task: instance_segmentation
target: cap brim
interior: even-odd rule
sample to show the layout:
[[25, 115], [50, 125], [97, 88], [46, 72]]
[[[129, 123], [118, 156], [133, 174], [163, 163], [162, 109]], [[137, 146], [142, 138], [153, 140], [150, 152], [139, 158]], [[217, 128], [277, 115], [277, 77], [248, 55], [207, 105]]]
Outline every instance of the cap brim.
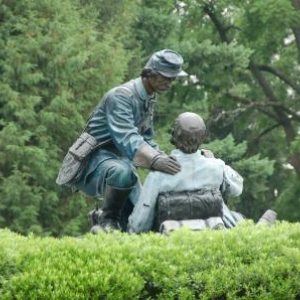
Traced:
[[165, 77], [169, 78], [182, 77], [188, 76], [188, 73], [183, 70], [182, 70], [178, 72], [170, 73], [172, 72], [164, 72], [157, 70], [159, 73]]
[[188, 76], [188, 73], [183, 70], [181, 70], [177, 76], [178, 77], [183, 77]]

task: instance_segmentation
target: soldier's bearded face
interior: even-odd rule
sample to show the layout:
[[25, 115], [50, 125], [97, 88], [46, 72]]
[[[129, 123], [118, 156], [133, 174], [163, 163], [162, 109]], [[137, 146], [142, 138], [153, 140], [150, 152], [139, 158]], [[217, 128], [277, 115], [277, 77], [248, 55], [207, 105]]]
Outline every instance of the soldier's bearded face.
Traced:
[[164, 75], [158, 74], [154, 76], [150, 78], [149, 78], [152, 89], [157, 93], [160, 94], [164, 93], [170, 89], [172, 84], [175, 79], [176, 81], [176, 77], [171, 77], [171, 78], [163, 76]]

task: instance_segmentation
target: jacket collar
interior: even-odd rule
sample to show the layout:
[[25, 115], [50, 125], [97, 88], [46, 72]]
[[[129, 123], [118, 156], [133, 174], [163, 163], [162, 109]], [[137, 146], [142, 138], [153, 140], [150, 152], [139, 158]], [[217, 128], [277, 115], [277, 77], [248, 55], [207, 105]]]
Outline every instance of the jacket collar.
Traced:
[[136, 91], [139, 96], [139, 98], [145, 101], [150, 100], [152, 100], [156, 98], [156, 94], [154, 94], [150, 96], [148, 95], [146, 90], [143, 84], [142, 79], [143, 78], [139, 77], [135, 79], [134, 80], [134, 86]]
[[175, 149], [171, 151], [171, 154], [177, 157], [184, 157], [189, 158], [189, 159], [202, 157], [200, 150], [197, 150], [196, 152], [188, 154], [183, 152], [182, 151], [178, 149]]

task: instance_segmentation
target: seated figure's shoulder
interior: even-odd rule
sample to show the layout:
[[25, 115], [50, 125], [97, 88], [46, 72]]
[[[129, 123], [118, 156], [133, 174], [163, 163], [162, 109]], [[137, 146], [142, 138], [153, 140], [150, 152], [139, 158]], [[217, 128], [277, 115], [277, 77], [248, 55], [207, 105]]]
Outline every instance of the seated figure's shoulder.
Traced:
[[208, 158], [205, 160], [204, 161], [205, 164], [211, 168], [212, 167], [218, 168], [222, 167], [222, 168], [226, 165], [224, 161], [222, 159], [213, 157], [212, 158]]

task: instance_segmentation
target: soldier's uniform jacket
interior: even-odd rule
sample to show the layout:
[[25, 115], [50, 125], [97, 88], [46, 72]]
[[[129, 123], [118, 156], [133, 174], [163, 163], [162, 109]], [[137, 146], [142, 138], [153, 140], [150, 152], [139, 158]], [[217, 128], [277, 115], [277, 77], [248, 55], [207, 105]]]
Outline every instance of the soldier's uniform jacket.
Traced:
[[[75, 185], [80, 184], [84, 184], [88, 176], [104, 161], [111, 158], [125, 159], [131, 162], [136, 152], [143, 144], [147, 143], [154, 148], [159, 150], [157, 145], [153, 139], [154, 132], [153, 129], [153, 113], [156, 98], [154, 94], [151, 98], [147, 93], [142, 82], [141, 76], [112, 89], [107, 93], [103, 97], [90, 118], [87, 125], [86, 131], [93, 136], [100, 142], [107, 142], [107, 144], [94, 152], [91, 156], [79, 180]], [[92, 190], [90, 194], [95, 194]]]
[[88, 124], [87, 132], [94, 136], [97, 140], [102, 141], [111, 140], [116, 148], [121, 152], [123, 156], [128, 157], [131, 161], [136, 151], [142, 144], [146, 142], [155, 147], [157, 147], [153, 140], [153, 126], [152, 122], [155, 99], [155, 94], [152, 98], [148, 96], [140, 78], [137, 78], [126, 83], [111, 90], [104, 96], [94, 113]]
[[[216, 189], [220, 188], [222, 192], [230, 196], [238, 196], [242, 193], [243, 185], [243, 178], [233, 169], [220, 159], [204, 157], [199, 150], [195, 153], [190, 154], [186, 154], [177, 149], [172, 151], [171, 155], [174, 156], [181, 165], [181, 171], [175, 175], [171, 175], [156, 171], [149, 173], [144, 184], [140, 195], [133, 212], [129, 218], [129, 231], [138, 233], [151, 230], [153, 225], [156, 203], [158, 195], [162, 192], [167, 192], [192, 191], [205, 188], [210, 189]], [[224, 202], [223, 212], [225, 218], [230, 220], [234, 225], [234, 221], [229, 211]]]

